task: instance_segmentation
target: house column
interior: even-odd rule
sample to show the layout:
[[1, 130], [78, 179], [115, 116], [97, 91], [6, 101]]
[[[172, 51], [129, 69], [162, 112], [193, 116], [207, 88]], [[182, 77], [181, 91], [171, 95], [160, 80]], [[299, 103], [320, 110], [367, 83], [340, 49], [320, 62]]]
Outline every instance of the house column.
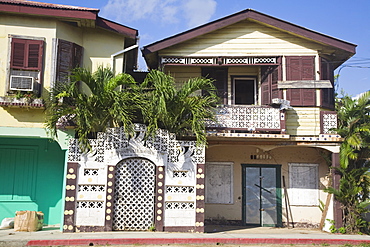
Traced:
[[[335, 227], [338, 228], [342, 227], [343, 225], [343, 213], [342, 211], [340, 202], [338, 201], [334, 198], [333, 202], [334, 204], [333, 213], [334, 211], [334, 217]], [[332, 185], [334, 189], [339, 189], [340, 182], [341, 176], [339, 172], [335, 169], [333, 169], [332, 178]], [[332, 153], [332, 167], [339, 167], [340, 165], [340, 160], [339, 153]]]

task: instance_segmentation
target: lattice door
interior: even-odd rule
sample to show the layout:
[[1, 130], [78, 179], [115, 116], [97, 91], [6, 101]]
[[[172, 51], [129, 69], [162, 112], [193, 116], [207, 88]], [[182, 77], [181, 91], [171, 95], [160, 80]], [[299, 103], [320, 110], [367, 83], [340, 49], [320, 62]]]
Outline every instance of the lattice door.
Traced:
[[113, 220], [113, 230], [148, 230], [154, 223], [154, 202], [155, 180], [155, 165], [151, 162], [145, 159], [137, 158], [132, 158], [121, 161], [117, 166], [115, 177], [114, 215]]

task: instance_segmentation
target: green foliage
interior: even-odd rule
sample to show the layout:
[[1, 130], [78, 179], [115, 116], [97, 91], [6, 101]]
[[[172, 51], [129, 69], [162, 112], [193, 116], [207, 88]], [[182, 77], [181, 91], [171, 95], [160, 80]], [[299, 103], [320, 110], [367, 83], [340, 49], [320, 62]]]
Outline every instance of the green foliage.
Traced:
[[109, 127], [123, 126], [129, 134], [132, 130], [132, 122], [145, 123], [148, 127], [148, 135], [154, 135], [157, 129], [162, 128], [178, 135], [195, 136], [198, 144], [206, 145], [205, 121], [214, 119], [213, 107], [218, 101], [212, 81], [208, 79], [198, 78], [191, 79], [185, 82], [180, 86], [176, 85], [173, 77], [157, 70], [149, 72], [144, 82], [139, 86], [129, 74], [120, 74], [115, 76], [109, 68], [99, 67], [97, 71], [93, 73], [83, 68], [73, 70], [69, 83], [58, 83], [51, 91], [45, 101], [47, 112], [46, 127], [53, 136], [57, 137], [57, 129], [71, 123], [75, 126], [75, 130], [82, 150], [87, 152], [90, 148], [89, 139], [91, 134], [102, 131]]
[[216, 95], [214, 86], [211, 79], [197, 78], [190, 79], [180, 85], [176, 85], [174, 78], [169, 75], [157, 70], [151, 70], [147, 76], [143, 84], [140, 85], [141, 92], [143, 99], [143, 104], [141, 108], [141, 121], [147, 125], [149, 134], [154, 134], [158, 128], [163, 128], [179, 136], [195, 136], [198, 144], [204, 145], [206, 143], [205, 122], [208, 120], [214, 120], [214, 115], [213, 106], [215, 106], [219, 99]]
[[[72, 73], [69, 83], [58, 83], [51, 91], [49, 96], [45, 98], [47, 120], [46, 118], [46, 128], [50, 131], [53, 136], [57, 136], [57, 128], [63, 127], [68, 123], [75, 125], [75, 130], [82, 150], [87, 151], [90, 147], [88, 140], [90, 135], [99, 131], [103, 131], [109, 127], [124, 126], [129, 133], [134, 116], [133, 114], [137, 109], [137, 103], [140, 99], [135, 92], [135, 81], [130, 75], [122, 74], [115, 76], [111, 70], [107, 68], [99, 67], [97, 71], [92, 73], [85, 69], [81, 68], [76, 68]], [[120, 90], [121, 85], [131, 90]]]
[[340, 167], [335, 168], [341, 176], [339, 188], [337, 189], [330, 187], [325, 190], [328, 192], [334, 194], [336, 200], [340, 202], [342, 206], [344, 224], [343, 229], [334, 229], [338, 232], [357, 233], [370, 233], [370, 224], [363, 219], [363, 215], [370, 210], [366, 208], [369, 204], [370, 192], [370, 164], [369, 160], [370, 156], [370, 90], [362, 95], [359, 99], [353, 99], [349, 96], [345, 96], [340, 99], [337, 99], [336, 106], [338, 114], [338, 126], [337, 133], [341, 135], [344, 140], [340, 148]]

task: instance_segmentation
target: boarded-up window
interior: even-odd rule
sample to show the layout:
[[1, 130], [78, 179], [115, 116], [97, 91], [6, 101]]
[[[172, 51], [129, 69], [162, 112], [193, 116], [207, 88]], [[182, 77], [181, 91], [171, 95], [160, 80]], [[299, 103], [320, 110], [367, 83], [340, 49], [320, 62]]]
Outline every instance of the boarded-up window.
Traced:
[[24, 39], [12, 38], [11, 51], [11, 59], [10, 64], [12, 69], [27, 70], [34, 70], [41, 71], [42, 67], [43, 41], [41, 40]]
[[319, 200], [318, 179], [318, 164], [294, 163], [289, 163], [289, 180], [290, 184], [289, 193], [289, 197], [291, 205], [303, 205], [307, 206], [318, 205]]
[[8, 147], [0, 147], [0, 179], [1, 183], [0, 190], [0, 201], [34, 201], [35, 197], [37, 166], [36, 158], [37, 156], [37, 147], [12, 147], [6, 146]]
[[221, 104], [227, 104], [227, 99], [228, 93], [227, 86], [228, 72], [227, 68], [216, 68], [218, 69], [212, 68], [202, 68], [202, 76], [208, 78], [213, 79], [215, 87], [216, 87], [218, 96], [221, 98]]
[[[286, 62], [287, 80], [290, 81], [311, 80], [315, 80], [315, 65], [313, 56], [293, 56], [291, 57], [286, 57]], [[299, 88], [295, 88], [293, 89], [287, 89], [287, 98], [290, 102], [290, 105], [295, 106], [316, 106], [316, 94], [315, 89], [309, 88], [311, 89]]]
[[57, 82], [63, 82], [67, 81], [72, 69], [77, 67], [81, 67], [82, 65], [83, 52], [83, 48], [80, 46], [74, 43], [67, 41], [59, 39], [57, 41], [57, 55], [56, 74], [56, 78]]
[[211, 162], [206, 164], [206, 203], [233, 204], [233, 163], [225, 162]]

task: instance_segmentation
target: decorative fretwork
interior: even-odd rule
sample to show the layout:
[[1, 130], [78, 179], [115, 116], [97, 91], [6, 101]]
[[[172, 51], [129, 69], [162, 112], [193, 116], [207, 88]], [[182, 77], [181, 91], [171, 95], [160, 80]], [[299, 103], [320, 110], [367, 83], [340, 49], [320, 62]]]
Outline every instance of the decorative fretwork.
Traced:
[[337, 113], [333, 111], [323, 111], [325, 112], [321, 112], [321, 133], [324, 134], [333, 134], [337, 133], [331, 129], [333, 129], [337, 128]]
[[99, 174], [99, 169], [95, 168], [93, 169], [85, 168], [84, 171], [84, 176], [98, 176]]
[[176, 178], [183, 178], [188, 177], [188, 171], [173, 171], [173, 177]]
[[207, 127], [210, 128], [216, 128], [243, 129], [251, 131], [260, 130], [272, 130], [276, 131], [281, 129], [281, 116], [279, 108], [266, 107], [246, 106], [227, 106], [217, 108], [216, 117], [217, 122], [208, 122]]
[[166, 193], [175, 193], [179, 194], [194, 193], [195, 191], [193, 186], [167, 186], [166, 189]]
[[104, 202], [102, 201], [78, 201], [77, 204], [77, 208], [103, 208]]
[[115, 177], [114, 213], [113, 222], [113, 230], [147, 230], [152, 226], [154, 219], [154, 206], [155, 170], [155, 165], [146, 159], [136, 158], [123, 160], [117, 167]]
[[195, 209], [195, 207], [194, 203], [190, 202], [166, 202], [165, 209], [169, 210], [173, 209], [174, 210], [178, 210], [191, 209]]
[[103, 185], [83, 185], [79, 184], [79, 188], [78, 191], [81, 192], [104, 192], [105, 190], [105, 186]]
[[162, 57], [161, 60], [162, 64], [210, 64], [214, 65], [229, 64], [241, 64], [245, 65], [264, 64], [277, 64], [277, 57]]

